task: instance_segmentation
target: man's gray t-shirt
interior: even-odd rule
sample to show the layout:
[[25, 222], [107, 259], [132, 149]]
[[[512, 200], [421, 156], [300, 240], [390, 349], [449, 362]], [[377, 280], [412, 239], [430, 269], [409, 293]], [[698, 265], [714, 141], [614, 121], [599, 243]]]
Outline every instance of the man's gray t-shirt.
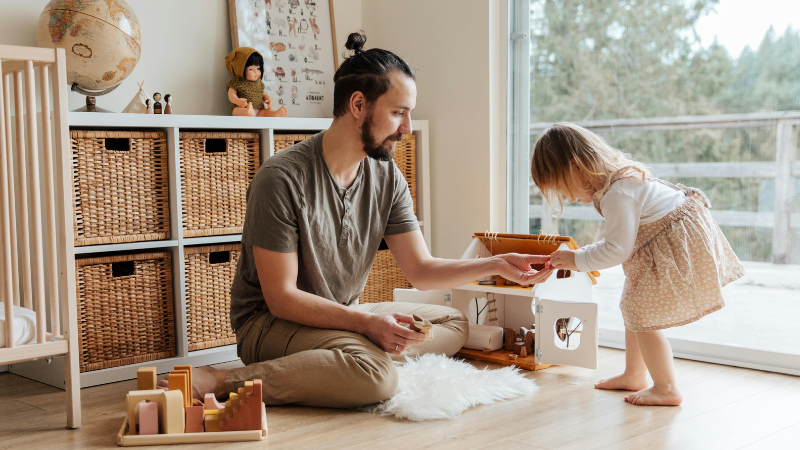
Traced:
[[353, 305], [363, 291], [371, 267], [383, 236], [403, 233], [419, 229], [406, 179], [393, 162], [366, 158], [361, 162], [357, 177], [350, 188], [344, 190], [333, 179], [324, 160], [322, 150], [322, 132], [281, 152], [265, 161], [248, 188], [246, 213], [242, 237], [242, 251], [231, 289], [231, 323], [234, 330], [242, 326], [250, 315], [267, 307], [257, 274], [252, 246], [283, 253], [298, 252], [297, 288], [344, 305]]

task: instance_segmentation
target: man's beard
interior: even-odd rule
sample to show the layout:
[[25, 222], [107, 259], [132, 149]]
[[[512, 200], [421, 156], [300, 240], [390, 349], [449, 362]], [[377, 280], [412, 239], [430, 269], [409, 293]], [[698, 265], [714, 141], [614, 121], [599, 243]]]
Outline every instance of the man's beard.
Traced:
[[361, 141], [364, 146], [364, 150], [368, 157], [381, 161], [391, 161], [393, 157], [395, 149], [395, 142], [402, 140], [403, 134], [399, 132], [386, 138], [381, 144], [377, 143], [372, 133], [372, 129], [373, 111], [370, 109], [367, 113], [365, 120], [361, 127]]

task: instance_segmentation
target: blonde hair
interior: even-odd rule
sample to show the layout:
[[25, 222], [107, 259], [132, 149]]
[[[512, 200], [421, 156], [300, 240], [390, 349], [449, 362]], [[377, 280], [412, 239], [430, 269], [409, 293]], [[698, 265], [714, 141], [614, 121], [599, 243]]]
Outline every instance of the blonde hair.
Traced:
[[[603, 186], [594, 196], [595, 205], [598, 206], [599, 199], [606, 192], [615, 176], [636, 176], [644, 179], [651, 174], [642, 163], [635, 161], [631, 155], [610, 146], [599, 136], [586, 129], [572, 123], [560, 122], [546, 129], [534, 145], [531, 167], [531, 171], [534, 182], [542, 193], [546, 201], [552, 206], [559, 205], [559, 215], [563, 208], [563, 202], [559, 193], [559, 186], [562, 182], [572, 198], [574, 198], [572, 180], [583, 179], [592, 186]], [[580, 172], [580, 176], [574, 173], [575, 167]]]

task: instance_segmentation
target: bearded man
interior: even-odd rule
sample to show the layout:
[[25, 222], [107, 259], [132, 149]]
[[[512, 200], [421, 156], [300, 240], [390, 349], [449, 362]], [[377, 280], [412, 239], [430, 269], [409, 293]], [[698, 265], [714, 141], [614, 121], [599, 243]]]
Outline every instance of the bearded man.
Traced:
[[[210, 392], [221, 398], [257, 377], [263, 381], [263, 399], [266, 405], [292, 404], [349, 408], [362, 406], [388, 399], [397, 391], [398, 375], [393, 359], [433, 352], [451, 356], [461, 348], [468, 336], [468, 323], [462, 312], [445, 306], [390, 302], [363, 304], [358, 302], [380, 243], [384, 239], [406, 277], [418, 289], [448, 288], [496, 274], [522, 284], [541, 282], [551, 274], [549, 269], [536, 273], [529, 265], [543, 263], [546, 257], [512, 254], [477, 260], [446, 260], [431, 257], [420, 232], [407, 183], [392, 159], [395, 144], [411, 131], [411, 114], [416, 102], [415, 76], [407, 64], [394, 53], [379, 49], [363, 50], [364, 34], [352, 33], [346, 46], [355, 53], [344, 61], [334, 76], [334, 119], [330, 128], [273, 156], [264, 163], [249, 187], [245, 222], [242, 237], [242, 252], [231, 292], [231, 323], [237, 335], [238, 353], [245, 367], [223, 371], [201, 366], [193, 374], [195, 398]], [[399, 324], [414, 322], [413, 314], [435, 323], [432, 340]]]

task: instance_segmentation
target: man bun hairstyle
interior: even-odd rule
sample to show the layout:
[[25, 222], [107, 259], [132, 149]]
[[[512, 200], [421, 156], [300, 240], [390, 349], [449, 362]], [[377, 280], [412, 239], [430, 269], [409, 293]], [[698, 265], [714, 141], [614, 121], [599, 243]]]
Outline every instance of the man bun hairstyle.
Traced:
[[341, 117], [349, 111], [349, 102], [354, 92], [361, 92], [368, 103], [372, 103], [382, 95], [387, 92], [391, 84], [389, 77], [392, 72], [399, 71], [414, 80], [415, 75], [407, 63], [395, 54], [387, 50], [374, 48], [367, 50], [363, 49], [367, 39], [363, 32], [357, 32], [349, 34], [345, 47], [354, 53], [345, 59], [337, 70], [334, 76], [334, 117]]

